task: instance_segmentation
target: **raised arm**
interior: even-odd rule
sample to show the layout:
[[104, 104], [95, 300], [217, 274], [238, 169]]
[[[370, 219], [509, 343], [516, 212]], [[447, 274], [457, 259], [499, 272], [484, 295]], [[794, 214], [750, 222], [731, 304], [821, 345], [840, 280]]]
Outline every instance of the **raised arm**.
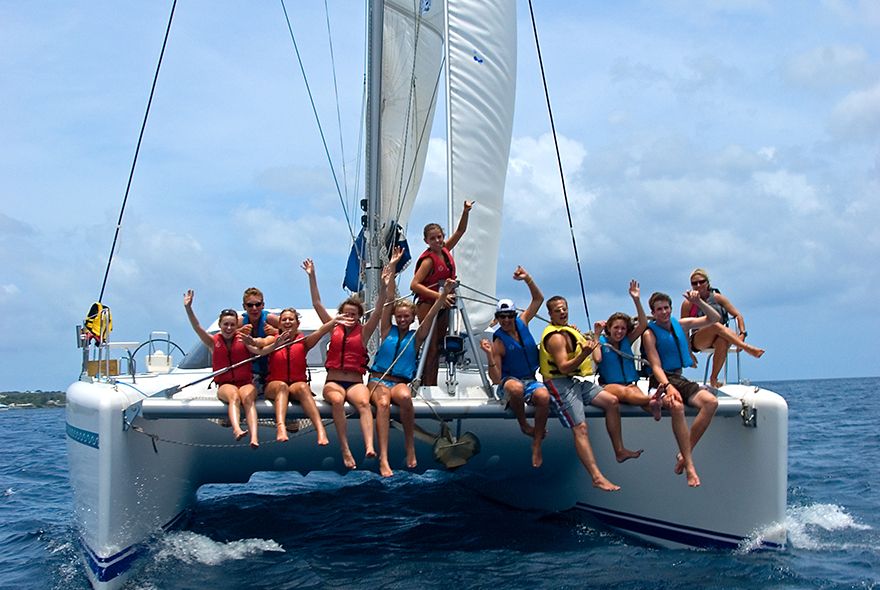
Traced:
[[520, 318], [524, 323], [528, 324], [532, 318], [536, 316], [544, 300], [543, 294], [531, 275], [521, 266], [517, 266], [513, 274], [513, 280], [524, 281], [529, 288], [531, 299], [529, 306], [520, 314]]
[[566, 336], [560, 333], [554, 333], [549, 336], [545, 342], [548, 352], [561, 373], [568, 374], [580, 365], [593, 351], [597, 345], [596, 341], [584, 338], [581, 344], [581, 352], [573, 357], [568, 359], [568, 351], [566, 345]]
[[439, 297], [435, 301], [424, 318], [420, 323], [415, 335], [417, 348], [427, 338], [431, 324], [441, 309], [445, 308], [447, 300], [454, 292], [457, 285], [457, 281], [453, 279], [446, 279]]
[[322, 303], [317, 283], [315, 268], [314, 263], [309, 257], [302, 264], [302, 269], [305, 271], [309, 278], [310, 293], [313, 307], [317, 313], [322, 322], [327, 322], [332, 318]]
[[685, 330], [695, 329], [710, 325], [720, 321], [720, 313], [699, 296], [699, 292], [694, 289], [683, 294], [687, 301], [699, 307], [705, 315], [702, 317], [689, 317], [681, 318], [680, 323]]
[[363, 326], [362, 331], [362, 337], [365, 343], [370, 338], [377, 327], [384, 313], [384, 306], [387, 299], [387, 294], [390, 287], [394, 282], [396, 262], [389, 262], [383, 269], [379, 286], [379, 290], [374, 310], [370, 317]]
[[455, 231], [445, 242], [445, 247], [451, 251], [455, 246], [467, 230], [468, 221], [469, 217], [469, 213], [475, 202], [474, 200], [469, 201], [465, 200], [463, 206], [463, 210], [457, 227]]
[[325, 334], [329, 333], [338, 323], [338, 318], [332, 318], [326, 322], [316, 330], [304, 338], [304, 346], [306, 350], [309, 350], [315, 346]]
[[202, 342], [210, 349], [213, 349], [214, 343], [212, 338], [204, 328], [202, 328], [192, 309], [192, 302], [194, 298], [194, 291], [191, 289], [184, 294], [183, 302], [188, 318], [193, 329], [199, 337]]
[[[599, 345], [594, 348], [592, 353], [592, 357], [593, 361], [597, 364], [602, 362], [603, 354], [603, 346]], [[598, 337], [602, 332], [606, 324], [605, 320], [595, 322], [594, 327], [594, 332]]]
[[643, 334], [647, 328], [648, 324], [648, 320], [640, 299], [640, 287], [638, 282], [633, 279], [630, 283], [629, 293], [634, 303], [637, 314], [637, 324], [633, 330], [629, 335], [630, 342], [633, 342]]

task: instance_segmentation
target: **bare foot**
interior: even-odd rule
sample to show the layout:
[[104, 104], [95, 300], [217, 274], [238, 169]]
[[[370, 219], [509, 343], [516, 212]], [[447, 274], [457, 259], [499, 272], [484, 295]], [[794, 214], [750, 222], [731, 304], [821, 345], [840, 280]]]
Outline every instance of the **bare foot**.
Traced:
[[277, 432], [276, 437], [276, 441], [281, 442], [287, 442], [289, 439], [286, 426], [282, 423], [277, 425], [276, 430]]
[[655, 396], [650, 399], [649, 404], [649, 410], [653, 417], [655, 421], [661, 420], [662, 414], [662, 407], [661, 398]]
[[535, 468], [540, 468], [543, 462], [541, 440], [536, 438], [537, 439], [533, 439], [532, 448], [532, 466]]
[[357, 469], [356, 462], [350, 451], [344, 451], [343, 454], [343, 462], [346, 468], [351, 469]]
[[326, 434], [326, 431], [322, 431], [318, 433], [317, 438], [317, 444], [320, 446], [325, 446], [329, 445], [329, 440]]
[[239, 429], [236, 431], [235, 429], [233, 432], [236, 441], [240, 440], [245, 437], [248, 433], [248, 431]]
[[380, 460], [379, 472], [382, 477], [389, 477], [393, 476], [393, 471], [387, 461], [388, 460]]
[[713, 378], [714, 379], [710, 379], [710, 383], [711, 387], [716, 388], [716, 389], [722, 387], [723, 384], [719, 381], [718, 380]]
[[681, 454], [682, 453], [678, 453], [676, 457], [676, 463], [674, 469], [674, 473], [679, 475], [684, 472], [685, 465], [684, 460]]
[[620, 490], [620, 486], [614, 484], [605, 478], [605, 477], [601, 475], [594, 478], [593, 481], [593, 486], [604, 491], [616, 491]]
[[416, 455], [414, 449], [407, 449], [406, 454], [406, 465], [408, 469], [413, 469], [417, 466], [417, 462]]
[[250, 442], [250, 448], [254, 450], [258, 449], [260, 445], [257, 439], [252, 439]]
[[687, 479], [688, 486], [693, 487], [700, 487], [701, 483], [696, 471], [693, 467], [689, 467], [691, 468], [686, 469]]
[[747, 353], [756, 358], [761, 358], [765, 352], [765, 349], [755, 348], [754, 351], [747, 350]]
[[534, 435], [534, 427], [530, 425], [527, 422], [523, 424], [520, 424], [520, 428], [523, 434], [529, 437], [533, 437]]
[[377, 456], [375, 450], [371, 447], [366, 449], [365, 458], [368, 459], [376, 458]]
[[644, 450], [640, 449], [637, 451], [631, 451], [624, 448], [619, 451], [615, 451], [616, 458], [618, 463], [622, 463], [630, 459], [635, 459], [640, 457]]

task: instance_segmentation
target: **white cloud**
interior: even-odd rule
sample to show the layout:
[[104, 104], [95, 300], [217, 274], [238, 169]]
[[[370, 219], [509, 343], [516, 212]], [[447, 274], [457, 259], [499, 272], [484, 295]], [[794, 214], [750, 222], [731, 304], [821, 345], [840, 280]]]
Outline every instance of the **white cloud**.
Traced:
[[834, 136], [840, 139], [861, 140], [875, 142], [880, 136], [880, 82], [865, 90], [850, 93], [835, 106], [831, 116], [830, 127]]
[[821, 208], [821, 204], [818, 192], [809, 182], [805, 176], [800, 174], [794, 174], [785, 170], [781, 170], [774, 172], [756, 172], [753, 177], [757, 190], [764, 195], [782, 200], [788, 204], [791, 212], [798, 214], [804, 214], [816, 212]]
[[793, 57], [784, 67], [785, 78], [793, 83], [807, 88], [828, 89], [843, 86], [861, 86], [867, 78], [878, 71], [877, 65], [871, 63], [869, 54], [864, 47], [844, 45], [824, 45]]

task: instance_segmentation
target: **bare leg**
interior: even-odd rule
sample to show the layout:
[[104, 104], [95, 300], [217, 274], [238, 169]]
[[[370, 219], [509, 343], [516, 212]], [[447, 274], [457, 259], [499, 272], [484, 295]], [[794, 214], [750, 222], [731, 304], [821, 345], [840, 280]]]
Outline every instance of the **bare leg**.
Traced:
[[248, 384], [239, 388], [239, 393], [250, 433], [250, 447], [256, 450], [259, 446], [258, 435], [258, 418], [255, 403], [257, 395], [257, 390], [252, 384]]
[[361, 383], [358, 383], [349, 387], [346, 393], [346, 398], [348, 402], [355, 406], [359, 413], [359, 417], [365, 446], [365, 458], [372, 458], [376, 457], [376, 452], [373, 445], [374, 431], [373, 433], [374, 426], [372, 412], [370, 404], [370, 395], [366, 386]]
[[236, 440], [240, 440], [247, 435], [247, 431], [241, 429], [240, 422], [240, 407], [241, 401], [238, 392], [238, 388], [231, 384], [223, 384], [218, 388], [217, 397], [227, 404], [227, 411], [228, 419], [233, 430], [233, 434]]
[[345, 392], [337, 383], [327, 383], [323, 390], [323, 396], [326, 402], [331, 403], [333, 419], [339, 442], [344, 465], [349, 469], [356, 469], [356, 463], [349, 446], [347, 439], [347, 424], [344, 410]]
[[713, 344], [714, 351], [713, 356], [712, 369], [710, 377], [710, 384], [714, 387], [719, 387], [722, 385], [718, 378], [723, 367], [727, 359], [730, 345], [724, 338], [716, 338]]
[[[690, 428], [690, 446], [692, 452], [698, 442], [707, 429], [717, 409], [718, 403], [717, 398], [705, 389], [701, 389], [698, 393], [694, 395], [689, 399], [688, 404], [699, 409], [699, 411]], [[679, 457], [675, 469], [676, 473], [681, 473], [684, 468], [684, 464], [683, 457]]]
[[311, 422], [316, 431], [317, 437], [317, 444], [320, 446], [325, 446], [329, 444], [325, 428], [320, 416], [317, 406], [308, 383], [304, 382], [298, 382], [290, 385], [290, 395], [299, 402], [302, 407], [304, 412]]
[[692, 451], [689, 432], [684, 412], [684, 406], [677, 392], [670, 390], [663, 399], [663, 405], [669, 410], [671, 417], [672, 429], [680, 452], [679, 453], [682, 471], [686, 473], [688, 485], [692, 487], [697, 487], [701, 484], [692, 459]]
[[264, 394], [267, 400], [274, 401], [276, 429], [276, 441], [283, 442], [288, 441], [288, 435], [286, 427], [286, 417], [289, 395], [289, 389], [287, 383], [280, 381], [272, 381], [266, 385]]
[[524, 391], [524, 384], [517, 379], [507, 379], [504, 384], [504, 390], [508, 397], [508, 404], [515, 416], [522, 432], [527, 436], [534, 437], [535, 430], [528, 422], [525, 416]]
[[605, 491], [616, 491], [621, 488], [606, 479], [597, 466], [593, 452], [589, 440], [586, 422], [583, 422], [572, 428], [576, 453], [578, 457], [592, 478], [593, 486]]
[[542, 452], [542, 442], [545, 435], [549, 409], [550, 398], [548, 390], [542, 387], [532, 393], [532, 402], [535, 408], [535, 412], [532, 447], [532, 464], [534, 468], [538, 468], [542, 466], [543, 461]]
[[642, 454], [643, 450], [631, 451], [625, 448], [623, 444], [620, 412], [618, 399], [613, 395], [603, 390], [590, 403], [604, 410], [606, 427], [614, 449], [616, 460], [621, 463], [629, 459], [637, 458]]
[[391, 391], [391, 397], [392, 403], [396, 404], [400, 410], [400, 419], [403, 426], [404, 432], [406, 455], [406, 464], [407, 468], [412, 469], [417, 466], [417, 461], [414, 446], [414, 410], [409, 386], [405, 384], [396, 384]]
[[388, 387], [383, 384], [374, 381], [371, 385], [371, 391], [370, 400], [376, 407], [376, 428], [379, 447], [379, 472], [382, 477], [389, 477], [393, 475], [388, 458], [388, 446], [390, 423], [390, 401], [391, 393]]

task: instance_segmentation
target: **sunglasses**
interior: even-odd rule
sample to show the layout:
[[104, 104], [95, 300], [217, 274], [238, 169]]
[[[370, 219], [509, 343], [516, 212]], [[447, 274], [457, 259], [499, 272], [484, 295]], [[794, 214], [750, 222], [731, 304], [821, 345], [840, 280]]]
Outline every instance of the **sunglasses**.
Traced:
[[496, 314], [496, 318], [501, 319], [511, 319], [516, 317], [516, 313], [514, 312], [507, 312], [505, 313], [500, 313]]
[[702, 280], [691, 281], [691, 285], [694, 286], [698, 286], [703, 285], [708, 283], [709, 282], [705, 279], [700, 279]]
[[263, 302], [250, 302], [244, 304], [246, 308], [258, 308], [262, 306], [263, 306]]

